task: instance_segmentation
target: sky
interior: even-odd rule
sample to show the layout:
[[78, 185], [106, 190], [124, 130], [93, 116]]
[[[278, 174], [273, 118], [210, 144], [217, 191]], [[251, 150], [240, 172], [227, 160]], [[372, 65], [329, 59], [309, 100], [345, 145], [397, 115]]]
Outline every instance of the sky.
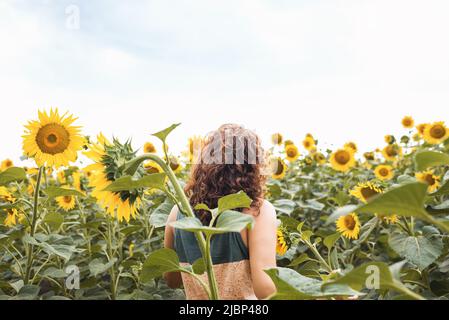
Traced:
[[403, 116], [412, 115], [418, 123], [449, 119], [449, 1], [445, 0], [345, 0], [231, 0], [221, 1], [199, 0], [184, 1], [144, 0], [128, 1], [110, 0], [0, 0], [0, 159], [9, 158], [19, 161], [24, 123], [37, 117], [37, 110], [53, 107], [76, 114], [84, 134], [94, 136], [100, 132], [123, 139], [132, 138], [137, 149], [146, 141], [156, 141], [149, 135], [175, 123], [183, 123], [170, 138], [169, 143], [175, 152], [184, 149], [189, 136], [196, 134], [204, 135], [224, 123], [237, 123], [255, 131], [267, 142], [272, 133], [279, 132], [299, 144], [306, 133], [313, 133], [325, 147], [336, 148], [350, 140], [356, 142], [364, 152], [383, 145], [384, 134], [406, 134], [400, 123]]

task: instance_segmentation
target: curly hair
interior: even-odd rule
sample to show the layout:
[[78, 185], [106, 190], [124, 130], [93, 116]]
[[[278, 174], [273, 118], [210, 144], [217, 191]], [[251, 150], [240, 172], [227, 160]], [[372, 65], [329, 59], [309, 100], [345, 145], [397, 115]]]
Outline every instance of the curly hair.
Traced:
[[[257, 211], [261, 207], [265, 194], [265, 187], [266, 177], [263, 172], [265, 167], [265, 153], [261, 145], [260, 138], [253, 132], [235, 124], [227, 124], [222, 126], [217, 130], [210, 133], [204, 140], [199, 153], [192, 166], [190, 177], [184, 190], [190, 199], [190, 204], [194, 207], [200, 204], [205, 204], [210, 208], [216, 208], [221, 197], [242, 191], [246, 193], [253, 201], [251, 207]], [[200, 210], [195, 213], [204, 225], [209, 225], [211, 218], [210, 211]]]

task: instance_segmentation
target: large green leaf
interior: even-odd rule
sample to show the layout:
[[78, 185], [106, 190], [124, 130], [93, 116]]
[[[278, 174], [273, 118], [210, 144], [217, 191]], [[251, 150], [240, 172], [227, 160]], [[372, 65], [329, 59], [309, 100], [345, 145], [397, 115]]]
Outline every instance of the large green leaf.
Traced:
[[94, 277], [95, 277], [106, 272], [107, 271], [112, 268], [117, 260], [118, 259], [114, 258], [110, 261], [106, 263], [103, 263], [103, 259], [98, 258], [93, 260], [89, 263], [89, 268], [90, 274]]
[[424, 151], [417, 153], [415, 157], [415, 161], [416, 169], [419, 171], [423, 171], [431, 167], [439, 166], [444, 165], [449, 165], [449, 155], [444, 153], [433, 151]]
[[440, 237], [433, 237], [429, 239], [423, 236], [409, 236], [403, 233], [393, 233], [389, 239], [389, 244], [392, 249], [403, 258], [417, 266], [420, 270], [424, 270], [439, 258], [443, 252], [443, 243]]
[[283, 213], [287, 215], [290, 215], [295, 209], [297, 205], [295, 202], [289, 199], [279, 199], [275, 201], [274, 201], [273, 205], [278, 213]]
[[265, 271], [273, 281], [277, 290], [276, 294], [271, 297], [272, 300], [309, 300], [327, 297], [335, 297], [363, 295], [361, 293], [352, 289], [346, 285], [342, 285], [330, 287], [323, 287], [323, 282], [316, 279], [309, 278], [302, 275], [291, 269], [285, 268], [274, 268]]
[[252, 216], [235, 211], [227, 211], [218, 216], [216, 227], [204, 226], [200, 220], [196, 218], [191, 217], [187, 217], [183, 219], [173, 222], [171, 225], [175, 228], [191, 232], [203, 232], [207, 235], [211, 235], [220, 234], [231, 232], [239, 232], [246, 228], [251, 228], [254, 222], [254, 220]]
[[[341, 277], [324, 285], [326, 287], [337, 285], [347, 285], [355, 290], [360, 291], [367, 288], [367, 284], [372, 284], [371, 280], [374, 275], [378, 281], [378, 286], [377, 290], [392, 290], [407, 294], [412, 294], [411, 298], [422, 298], [412, 293], [397, 279], [395, 277], [389, 266], [383, 262], [370, 262], [364, 264], [359, 267], [354, 269]], [[395, 269], [394, 273], [398, 273]]]
[[152, 135], [158, 138], [159, 138], [164, 144], [169, 134], [179, 126], [180, 126], [180, 123], [176, 124], [174, 124], [167, 128], [163, 130]]
[[174, 250], [165, 248], [152, 252], [148, 257], [144, 263], [142, 271], [140, 277], [142, 282], [146, 283], [156, 278], [161, 277], [164, 273], [171, 272], [182, 272], [187, 269], [180, 267], [180, 262], [177, 254]]
[[172, 200], [170, 198], [166, 198], [166, 200], [153, 211], [150, 216], [149, 221], [152, 226], [156, 228], [160, 228], [165, 227], [170, 213], [173, 208], [174, 204]]
[[166, 176], [165, 173], [158, 173], [154, 174], [148, 175], [142, 178], [135, 180], [130, 176], [124, 176], [118, 179], [102, 191], [118, 192], [125, 191], [129, 191], [141, 188], [153, 188], [157, 189], [164, 190], [165, 186], [165, 180]]
[[2, 186], [6, 185], [11, 182], [17, 181], [21, 181], [26, 179], [26, 173], [24, 169], [16, 167], [11, 167], [13, 168], [9, 168], [4, 171], [0, 173], [0, 186]]
[[240, 192], [235, 194], [231, 194], [223, 197], [218, 200], [218, 209], [217, 214], [220, 214], [226, 211], [231, 210], [243, 208], [249, 208], [253, 202], [252, 199], [247, 196], [247, 194], [242, 191]]
[[77, 190], [73, 189], [64, 188], [58, 187], [49, 187], [45, 189], [45, 192], [49, 198], [54, 198], [58, 197], [71, 196], [83, 197], [86, 195], [81, 192]]

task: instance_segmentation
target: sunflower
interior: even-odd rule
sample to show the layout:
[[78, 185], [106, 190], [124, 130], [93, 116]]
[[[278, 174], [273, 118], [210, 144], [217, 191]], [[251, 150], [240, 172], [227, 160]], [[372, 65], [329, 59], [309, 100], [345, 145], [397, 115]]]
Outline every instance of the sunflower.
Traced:
[[81, 178], [81, 173], [77, 171], [76, 171], [72, 173], [72, 183], [76, 190], [81, 191], [82, 191]]
[[60, 197], [57, 197], [56, 200], [58, 204], [58, 206], [67, 212], [75, 208], [76, 202], [75, 197], [73, 196], [64, 196]]
[[7, 160], [2, 161], [0, 167], [0, 171], [4, 171], [14, 166], [14, 164], [12, 160], [8, 159], [5, 159]]
[[447, 139], [449, 138], [449, 128], [446, 127], [444, 122], [435, 122], [435, 123], [427, 125], [424, 130], [424, 140], [430, 144], [439, 144], [443, 142]]
[[277, 229], [277, 240], [276, 251], [278, 255], [283, 256], [285, 255], [288, 250], [288, 246], [284, 235], [284, 231], [281, 227]]
[[39, 111], [39, 121], [31, 121], [25, 126], [26, 130], [23, 139], [23, 149], [26, 156], [34, 158], [36, 162], [39, 166], [56, 166], [54, 167], [68, 166], [69, 162], [73, 162], [77, 160], [77, 153], [83, 146], [85, 141], [83, 137], [80, 133], [80, 128], [72, 125], [76, 118], [66, 113], [60, 116], [57, 109], [51, 109], [50, 113]]
[[376, 216], [384, 222], [388, 224], [396, 224], [399, 220], [398, 216], [394, 214], [390, 215], [382, 215], [376, 214]]
[[188, 143], [188, 150], [189, 154], [188, 154], [190, 162], [191, 162], [197, 159], [200, 154], [205, 142], [203, 138], [199, 136], [193, 136], [189, 138]]
[[174, 156], [171, 156], [169, 157], [170, 161], [170, 167], [174, 173], [178, 173], [182, 171], [182, 166], [178, 158]]
[[272, 174], [272, 178], [277, 180], [281, 180], [285, 177], [287, 169], [287, 167], [283, 160], [282, 159], [278, 157], [278, 158], [271, 159], [270, 164]]
[[391, 144], [395, 143], [396, 140], [394, 136], [392, 135], [386, 135], [384, 138], [384, 139], [387, 144]]
[[0, 200], [2, 200], [11, 203], [13, 203], [17, 200], [14, 197], [6, 187], [1, 186], [0, 189]]
[[58, 182], [61, 184], [66, 184], [66, 179], [65, 170], [60, 170], [62, 171], [58, 171], [56, 175], [57, 177]]
[[371, 161], [375, 160], [375, 153], [373, 152], [366, 152], [365, 151], [364, 156], [367, 161]]
[[410, 129], [414, 127], [414, 119], [410, 116], [405, 116], [402, 120], [402, 124], [404, 128]]
[[334, 170], [342, 172], [346, 172], [350, 169], [355, 166], [356, 161], [355, 163], [354, 153], [352, 149], [344, 148], [343, 149], [339, 149], [337, 150], [331, 155], [330, 160], [331, 165], [334, 169]]
[[11, 227], [17, 224], [17, 220], [19, 217], [18, 211], [14, 208], [13, 208], [6, 210], [6, 212], [7, 214], [3, 224], [8, 227]]
[[271, 136], [271, 140], [274, 145], [281, 145], [283, 141], [283, 137], [280, 133], [276, 133]]
[[314, 160], [319, 164], [322, 165], [326, 163], [326, 158], [322, 153], [316, 152], [318, 153], [314, 153], [313, 156]]
[[156, 149], [153, 143], [149, 142], [146, 142], [144, 145], [144, 153], [156, 153]]
[[418, 173], [415, 175], [418, 181], [428, 184], [428, 192], [435, 192], [440, 186], [441, 177], [434, 175], [434, 172], [430, 170], [424, 172]]
[[423, 137], [424, 135], [425, 130], [428, 125], [427, 123], [424, 123], [417, 125], [416, 128], [418, 132], [419, 135]]
[[291, 140], [285, 140], [284, 145], [284, 147], [287, 147], [289, 145], [294, 145], [294, 142]]
[[345, 216], [341, 216], [336, 223], [338, 233], [339, 232], [345, 237], [349, 239], [358, 239], [361, 227], [360, 222], [358, 217], [355, 213], [351, 213]]
[[89, 186], [93, 188], [92, 196], [97, 199], [100, 206], [105, 209], [107, 213], [121, 221], [125, 220], [129, 222], [131, 218], [135, 218], [141, 203], [141, 198], [143, 194], [143, 190], [138, 190], [117, 192], [103, 191], [120, 176], [119, 168], [121, 164], [131, 160], [135, 157], [135, 153], [132, 149], [129, 143], [122, 144], [116, 140], [112, 143], [107, 140], [101, 133], [97, 138], [97, 143], [90, 143], [88, 152], [83, 153], [95, 163], [84, 169], [92, 172], [89, 182]]
[[354, 152], [355, 154], [358, 150], [358, 148], [356, 144], [357, 143], [351, 142], [349, 142], [345, 144], [344, 147], [345, 148], [352, 149]]
[[306, 136], [302, 143], [305, 149], [309, 151], [313, 151], [311, 150], [316, 149], [316, 143], [312, 136]]
[[402, 149], [399, 145], [395, 144], [391, 144], [387, 146], [382, 150], [382, 153], [385, 159], [391, 161], [395, 161], [401, 154], [402, 156]]
[[378, 166], [377, 166], [374, 172], [376, 176], [379, 180], [386, 181], [388, 181], [394, 178], [394, 172], [392, 167], [388, 165], [380, 165]]
[[370, 182], [366, 182], [364, 183], [360, 183], [352, 190], [350, 192], [351, 195], [357, 198], [363, 202], [366, 203], [374, 197], [382, 193], [383, 193], [382, 189], [376, 185]]
[[149, 162], [144, 163], [144, 168], [145, 170], [148, 174], [161, 173], [163, 172], [163, 170], [156, 162], [152, 161], [147, 161]]
[[294, 144], [290, 144], [285, 147], [285, 150], [286, 158], [289, 162], [293, 162], [297, 160], [300, 155], [297, 147]]

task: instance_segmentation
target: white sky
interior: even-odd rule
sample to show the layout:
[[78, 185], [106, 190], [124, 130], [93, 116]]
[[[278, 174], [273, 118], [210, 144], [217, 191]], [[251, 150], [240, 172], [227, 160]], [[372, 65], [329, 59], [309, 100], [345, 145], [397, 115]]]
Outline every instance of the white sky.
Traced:
[[[410, 114], [418, 121], [449, 120], [449, 0], [378, 0], [374, 1], [300, 0], [153, 1], [82, 0], [0, 0], [0, 159], [8, 157], [17, 161], [21, 153], [21, 136], [25, 121], [36, 118], [38, 108], [58, 107], [76, 114], [85, 134], [96, 135], [99, 131], [125, 139], [132, 136], [136, 148], [150, 138], [149, 134], [176, 122], [183, 123], [169, 141], [173, 150], [182, 150], [189, 135], [206, 133], [223, 123], [234, 122], [255, 130], [265, 139], [276, 130], [299, 143], [307, 132], [313, 133], [321, 141], [336, 146], [353, 139], [364, 151], [383, 145], [383, 136], [388, 133], [404, 133], [399, 123], [403, 116]], [[80, 30], [72, 30], [66, 27], [67, 16], [65, 10], [69, 4], [76, 4], [80, 11]]]

